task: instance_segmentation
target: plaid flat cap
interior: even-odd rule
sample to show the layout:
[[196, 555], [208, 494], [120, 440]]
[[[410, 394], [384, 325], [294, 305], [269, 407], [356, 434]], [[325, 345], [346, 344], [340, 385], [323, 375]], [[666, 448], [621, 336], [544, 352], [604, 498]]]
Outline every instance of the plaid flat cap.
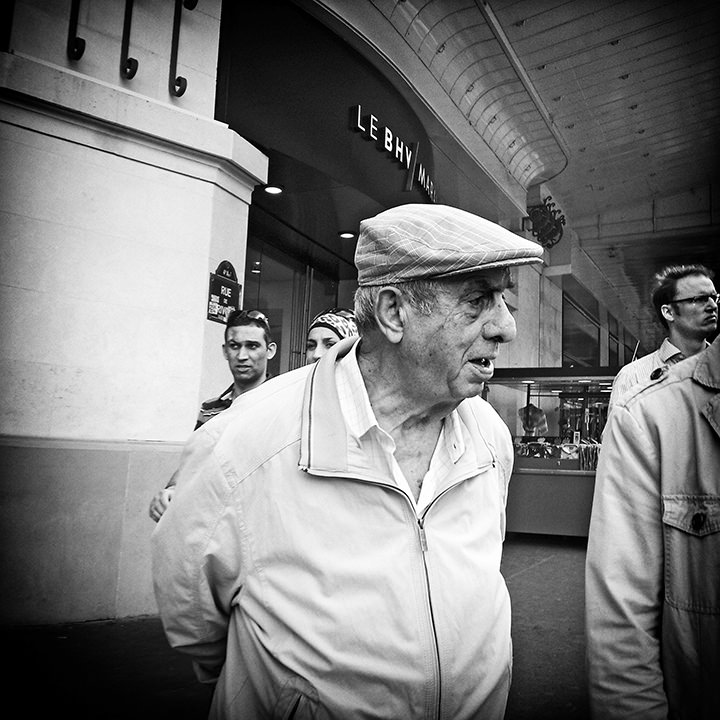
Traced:
[[465, 211], [445, 205], [429, 204], [408, 204], [389, 209], [372, 218], [361, 221], [355, 259], [359, 286], [392, 284], [416, 279], [448, 277], [487, 269], [541, 262], [543, 249], [539, 244], [529, 241], [490, 221]]

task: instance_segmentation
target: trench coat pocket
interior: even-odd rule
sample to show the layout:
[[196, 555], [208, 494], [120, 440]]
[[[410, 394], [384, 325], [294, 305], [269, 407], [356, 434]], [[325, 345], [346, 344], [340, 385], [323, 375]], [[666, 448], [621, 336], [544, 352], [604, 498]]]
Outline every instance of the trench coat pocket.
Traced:
[[699, 613], [720, 614], [720, 496], [705, 494], [674, 494], [663, 496], [663, 531], [665, 547], [664, 572], [665, 580], [665, 597], [667, 602], [678, 609]]

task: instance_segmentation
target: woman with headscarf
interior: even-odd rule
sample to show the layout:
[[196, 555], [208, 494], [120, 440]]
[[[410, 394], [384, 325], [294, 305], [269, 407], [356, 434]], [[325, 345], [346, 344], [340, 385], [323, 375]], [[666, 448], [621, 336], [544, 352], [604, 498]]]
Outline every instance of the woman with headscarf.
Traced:
[[358, 335], [357, 327], [354, 317], [354, 313], [350, 310], [342, 308], [337, 308], [324, 311], [316, 316], [309, 325], [306, 344], [306, 363], [309, 364], [316, 361], [323, 355], [335, 344], [342, 339]]

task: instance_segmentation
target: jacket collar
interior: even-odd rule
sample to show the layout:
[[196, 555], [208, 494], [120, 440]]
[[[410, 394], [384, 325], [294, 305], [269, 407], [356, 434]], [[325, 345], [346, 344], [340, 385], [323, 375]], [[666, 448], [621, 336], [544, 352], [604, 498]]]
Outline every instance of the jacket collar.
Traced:
[[[708, 388], [720, 391], [720, 335], [718, 335], [712, 345], [701, 354], [693, 373], [693, 380], [698, 383]], [[716, 434], [720, 437], [720, 392], [717, 393], [701, 408], [701, 412], [708, 421]]]
[[715, 340], [701, 355], [693, 373], [693, 379], [700, 384], [709, 388], [720, 390], [720, 334]]
[[669, 338], [665, 338], [658, 350], [658, 357], [663, 363], [667, 363], [671, 358], [676, 359], [678, 358], [683, 359], [684, 357], [679, 348], [678, 348], [670, 342]]
[[[353, 337], [338, 342], [315, 364], [307, 380], [303, 402], [299, 467], [322, 474], [352, 474], [380, 480], [374, 467], [364, 461], [362, 454], [355, 452], [355, 441], [348, 431], [341, 407], [335, 377], [337, 361], [348, 353], [360, 339]], [[493, 463], [495, 459], [492, 451], [485, 441], [477, 419], [467, 403], [461, 403], [457, 410], [459, 423], [453, 427], [455, 433], [462, 433], [464, 427], [474, 439], [483, 442], [467, 442], [468, 438], [463, 438], [462, 457], [455, 469], [459, 474]]]
[[329, 472], [348, 472], [348, 436], [335, 381], [335, 365], [338, 359], [342, 357], [359, 341], [357, 337], [345, 339], [335, 344], [314, 366], [307, 380], [303, 402], [301, 434], [300, 467], [308, 469], [314, 468]]

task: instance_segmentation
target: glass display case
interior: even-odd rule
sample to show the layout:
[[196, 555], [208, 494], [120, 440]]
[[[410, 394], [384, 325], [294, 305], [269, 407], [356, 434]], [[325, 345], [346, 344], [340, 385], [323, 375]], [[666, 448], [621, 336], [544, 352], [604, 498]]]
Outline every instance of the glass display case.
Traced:
[[498, 412], [510, 429], [515, 449], [515, 462], [508, 495], [507, 531], [567, 535], [587, 535], [594, 485], [594, 479], [604, 427], [607, 419], [608, 403], [616, 368], [513, 368], [496, 370], [493, 379], [486, 385], [483, 396]]

